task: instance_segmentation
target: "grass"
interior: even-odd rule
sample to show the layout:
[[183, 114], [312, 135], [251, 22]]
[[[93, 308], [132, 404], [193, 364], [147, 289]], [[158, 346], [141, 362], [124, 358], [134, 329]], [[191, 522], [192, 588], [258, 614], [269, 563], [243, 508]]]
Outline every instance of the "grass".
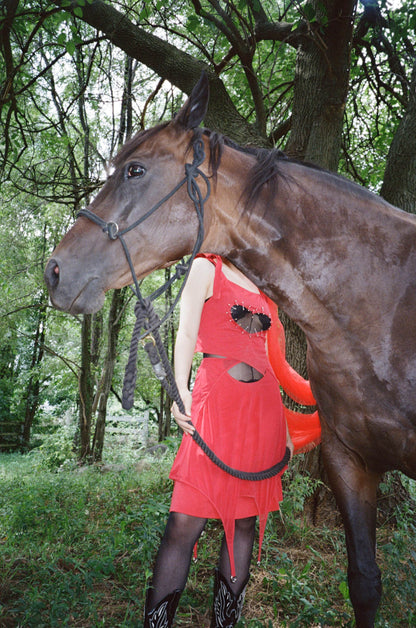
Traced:
[[[132, 455], [124, 457], [125, 463], [105, 472], [96, 467], [80, 469], [65, 463], [59, 470], [51, 469], [49, 453], [39, 451], [25, 456], [14, 454], [0, 455], [0, 627], [124, 627], [141, 627], [144, 594], [155, 554], [168, 512], [171, 489], [168, 473], [173, 457], [172, 450], [160, 457], [135, 459]], [[301, 508], [309, 490], [307, 479], [296, 478], [288, 484], [282, 512], [270, 515], [263, 547], [263, 558], [260, 567], [253, 563], [241, 627], [282, 627], [353, 626], [346, 576], [346, 555], [341, 527], [332, 525], [312, 527], [306, 521]], [[378, 532], [378, 559], [383, 573], [384, 595], [376, 626], [385, 628], [416, 625], [416, 565], [414, 513], [405, 506], [399, 513], [395, 525], [383, 525]], [[221, 536], [221, 525], [211, 521], [199, 544], [198, 561], [192, 565], [188, 585], [182, 597], [177, 619], [177, 626], [198, 627], [209, 626], [213, 569]]]

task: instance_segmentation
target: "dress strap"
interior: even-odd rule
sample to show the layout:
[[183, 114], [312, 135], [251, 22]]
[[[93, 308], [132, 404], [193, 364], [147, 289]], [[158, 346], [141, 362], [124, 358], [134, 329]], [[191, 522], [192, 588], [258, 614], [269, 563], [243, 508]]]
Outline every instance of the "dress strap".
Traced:
[[210, 298], [218, 299], [221, 295], [221, 280], [223, 275], [222, 270], [223, 262], [221, 256], [214, 254], [202, 254], [197, 254], [197, 257], [201, 257], [211, 262], [215, 267], [214, 285], [213, 290], [213, 296]]
[[222, 259], [220, 255], [208, 253], [207, 254], [203, 253], [199, 253], [196, 257], [195, 259], [200, 257], [208, 260], [209, 261], [215, 266], [220, 265], [218, 266], [222, 267]]

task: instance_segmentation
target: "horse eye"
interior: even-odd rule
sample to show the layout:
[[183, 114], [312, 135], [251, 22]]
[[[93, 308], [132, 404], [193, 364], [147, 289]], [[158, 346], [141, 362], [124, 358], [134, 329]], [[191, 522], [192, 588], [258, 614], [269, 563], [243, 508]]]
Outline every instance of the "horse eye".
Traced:
[[127, 166], [126, 174], [126, 178], [128, 179], [133, 178], [139, 178], [144, 176], [146, 172], [145, 168], [139, 164], [131, 164]]

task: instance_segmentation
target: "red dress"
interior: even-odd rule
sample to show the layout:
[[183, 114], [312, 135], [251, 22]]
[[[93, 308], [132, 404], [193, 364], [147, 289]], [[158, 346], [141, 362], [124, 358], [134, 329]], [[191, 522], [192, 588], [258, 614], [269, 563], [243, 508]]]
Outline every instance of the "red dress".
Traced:
[[[193, 390], [191, 415], [193, 423], [202, 437], [219, 458], [231, 467], [250, 472], [267, 469], [283, 458], [286, 445], [286, 427], [279, 385], [267, 357], [266, 341], [267, 331], [263, 330], [252, 333], [241, 327], [241, 323], [235, 320], [238, 307], [249, 316], [259, 314], [266, 328], [270, 321], [269, 303], [264, 295], [251, 292], [227, 279], [222, 270], [222, 259], [217, 256], [207, 256], [216, 265], [213, 295], [203, 306], [196, 350], [222, 357], [204, 357], [198, 370]], [[220, 518], [223, 523], [231, 564], [231, 574], [235, 575], [233, 547], [235, 519], [258, 515], [260, 520], [259, 556], [268, 512], [279, 509], [279, 503], [282, 499], [281, 473], [273, 478], [259, 481], [248, 481], [233, 477], [216, 466], [203, 452], [190, 436], [184, 434], [169, 477], [175, 481], [170, 510], [204, 518]], [[252, 366], [260, 379], [248, 382], [238, 380], [228, 371], [240, 363]]]

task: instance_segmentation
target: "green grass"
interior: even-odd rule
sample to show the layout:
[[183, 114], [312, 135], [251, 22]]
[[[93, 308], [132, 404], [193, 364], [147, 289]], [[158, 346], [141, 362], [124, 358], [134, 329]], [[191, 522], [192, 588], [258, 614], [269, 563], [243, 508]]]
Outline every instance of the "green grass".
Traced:
[[[136, 465], [130, 453], [125, 466], [105, 473], [96, 467], [80, 469], [68, 463], [58, 471], [51, 469], [50, 458], [43, 452], [22, 456], [16, 454], [0, 455], [0, 628], [28, 626], [33, 628], [63, 626], [84, 627], [141, 627], [144, 593], [169, 508], [171, 484], [167, 477], [173, 456], [171, 451], [161, 458], [140, 460]], [[314, 527], [307, 524], [302, 512], [303, 502], [311, 490], [306, 479], [297, 479], [288, 484], [282, 512], [270, 515], [263, 548], [263, 562], [259, 568], [254, 561], [241, 626], [275, 627], [352, 626], [352, 612], [346, 580], [346, 559], [342, 528], [333, 525]], [[383, 572], [384, 595], [376, 625], [383, 628], [416, 625], [416, 565], [414, 513], [405, 507], [399, 514], [395, 526], [384, 525], [378, 532], [378, 559]], [[209, 626], [212, 576], [221, 535], [221, 525], [211, 521], [199, 544], [198, 561], [192, 565], [187, 589], [182, 597], [177, 620], [177, 626]]]

